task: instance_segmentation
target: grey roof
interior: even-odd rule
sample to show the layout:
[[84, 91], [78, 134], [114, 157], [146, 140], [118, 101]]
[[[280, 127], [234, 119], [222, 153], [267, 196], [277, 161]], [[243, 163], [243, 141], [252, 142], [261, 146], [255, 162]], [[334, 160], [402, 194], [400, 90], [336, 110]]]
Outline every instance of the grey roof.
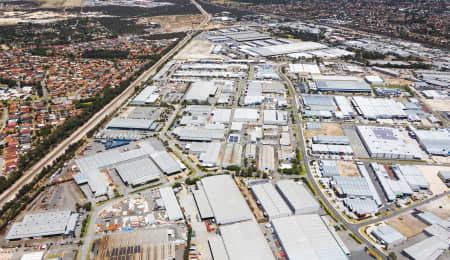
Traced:
[[261, 204], [269, 219], [273, 219], [274, 218], [290, 216], [291, 215], [291, 211], [281, 196], [274, 187], [271, 182], [262, 184], [254, 185], [250, 187], [253, 193]]
[[398, 178], [403, 179], [406, 181], [412, 190], [417, 191], [420, 189], [429, 189], [430, 186], [428, 182], [423, 175], [420, 169], [415, 166], [411, 165], [397, 165], [391, 168], [395, 169], [394, 170]]
[[319, 110], [334, 111], [336, 110], [336, 106], [333, 99], [333, 96], [317, 95], [304, 95], [303, 97], [303, 101], [306, 106], [307, 106], [312, 110]]
[[142, 90], [131, 102], [131, 104], [145, 104], [151, 102], [155, 102], [152, 100], [156, 99], [154, 98], [154, 94], [158, 89], [158, 87], [156, 86], [148, 86]]
[[321, 208], [318, 203], [302, 184], [298, 184], [291, 180], [280, 180], [275, 184], [278, 190], [286, 202], [294, 213], [295, 214], [303, 214], [312, 213], [317, 211]]
[[378, 212], [378, 206], [376, 202], [371, 198], [345, 198], [344, 201], [344, 205], [348, 207], [350, 210], [356, 214], [362, 215], [363, 214], [374, 214]]
[[341, 194], [345, 194], [348, 196], [358, 196], [371, 197], [373, 196], [371, 190], [370, 192], [369, 186], [365, 178], [358, 177], [340, 176], [333, 176], [332, 179], [331, 183], [336, 190]]
[[143, 183], [160, 177], [161, 172], [152, 160], [148, 156], [140, 159], [128, 162], [123, 163], [116, 167], [116, 170], [122, 179], [126, 184], [135, 185]]
[[339, 176], [340, 174], [340, 170], [337, 165], [336, 161], [332, 160], [321, 160], [320, 162], [320, 166], [322, 177], [326, 177]]
[[440, 155], [444, 155], [446, 156], [450, 154], [450, 129], [430, 130], [414, 130], [415, 135], [416, 134], [417, 138], [422, 145], [428, 153], [433, 154]]
[[424, 212], [417, 214], [417, 217], [422, 221], [428, 225], [432, 225], [438, 223], [442, 221], [442, 218], [441, 218], [433, 213], [429, 211], [425, 212]]
[[443, 253], [448, 250], [449, 245], [443, 240], [436, 236], [432, 236], [413, 245], [404, 249], [403, 252], [407, 255], [413, 259], [418, 260], [433, 260], [438, 258]]
[[211, 254], [214, 260], [229, 260], [222, 238], [218, 236], [213, 236], [208, 239], [208, 243], [210, 248]]
[[111, 129], [129, 129], [144, 130], [148, 130], [150, 129], [153, 122], [152, 120], [143, 119], [139, 119], [119, 118], [113, 118], [106, 128]]
[[150, 154], [151, 158], [162, 171], [167, 174], [171, 174], [176, 173], [182, 171], [182, 170], [179, 163], [171, 156], [165, 151], [161, 151], [159, 152], [155, 152]]
[[177, 135], [180, 140], [202, 141], [223, 140], [225, 136], [224, 130], [223, 126], [222, 128], [218, 128], [196, 127], [177, 127], [173, 132]]
[[273, 227], [289, 260], [299, 260], [303, 259], [314, 260], [326, 260], [330, 259], [337, 260], [344, 260], [348, 259], [343, 250], [328, 229], [318, 214], [311, 214], [307, 215], [300, 215], [283, 218], [280, 218], [272, 220]]
[[378, 239], [382, 241], [389, 246], [390, 245], [396, 244], [406, 239], [402, 234], [390, 226], [386, 225], [387, 226], [382, 226], [375, 229], [370, 233], [375, 236]]
[[329, 91], [348, 92], [371, 92], [371, 87], [366, 82], [362, 81], [316, 81], [317, 90], [320, 91]]
[[327, 46], [316, 42], [310, 42], [304, 41], [306, 42], [300, 42], [284, 44], [276, 45], [272, 46], [256, 47], [248, 49], [250, 51], [259, 55], [263, 57], [272, 56], [283, 55], [287, 54], [307, 51], [327, 48]]
[[55, 212], [48, 212], [33, 214], [26, 214], [22, 222], [15, 222], [12, 226], [7, 235], [5, 239], [10, 240], [26, 238], [34, 238], [46, 236], [69, 234], [74, 231], [79, 214], [77, 213], [73, 213], [70, 211], [59, 211]]
[[215, 176], [206, 177], [201, 180], [204, 190], [214, 214], [217, 224], [226, 224], [246, 220], [250, 220], [253, 216], [248, 206], [239, 190], [230, 175], [217, 175]]
[[287, 125], [288, 121], [288, 113], [287, 111], [279, 110], [264, 110], [263, 113], [263, 123], [269, 125]]
[[226, 250], [230, 259], [235, 260], [248, 260], [253, 259], [275, 260], [271, 250], [266, 241], [258, 225], [255, 221], [244, 221], [246, 222], [234, 223], [236, 224], [221, 226], [220, 229]]
[[312, 140], [314, 143], [325, 144], [330, 144], [349, 145], [350, 143], [350, 141], [348, 137], [346, 136], [338, 136], [320, 135], [315, 135], [317, 136], [313, 136]]
[[198, 101], [202, 102], [207, 101], [208, 97], [216, 92], [217, 88], [217, 86], [215, 86], [214, 82], [208, 81], [197, 81], [199, 82], [194, 82], [186, 93], [185, 100], [190, 101]]
[[193, 191], [193, 195], [198, 209], [201, 217], [203, 219], [213, 218], [214, 216], [213, 212], [207, 198], [202, 186], [200, 185], [199, 184], [199, 189]]
[[307, 128], [305, 129], [318, 130], [322, 129], [322, 126], [320, 122], [307, 122], [305, 127]]
[[166, 212], [170, 221], [175, 221], [182, 220], [184, 217], [182, 212], [180, 208], [176, 197], [171, 187], [163, 187], [165, 188], [160, 188], [159, 193], [160, 191], [161, 198], [165, 206], [166, 210]]
[[270, 36], [254, 31], [241, 31], [239, 32], [235, 32], [227, 33], [223, 34], [227, 37], [239, 42], [250, 41], [259, 40], [270, 39]]

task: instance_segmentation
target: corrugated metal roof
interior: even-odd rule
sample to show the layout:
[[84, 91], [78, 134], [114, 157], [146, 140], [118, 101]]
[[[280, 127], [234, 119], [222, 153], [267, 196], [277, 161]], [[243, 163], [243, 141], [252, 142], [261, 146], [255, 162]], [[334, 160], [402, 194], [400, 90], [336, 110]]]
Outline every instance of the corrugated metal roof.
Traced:
[[274, 229], [287, 256], [291, 260], [300, 260], [304, 259], [313, 260], [327, 260], [331, 259], [336, 260], [346, 260], [348, 259], [339, 245], [327, 228], [324, 223], [317, 214], [311, 214], [309, 215], [301, 215], [275, 219], [272, 222]]
[[277, 218], [282, 217], [286, 217], [291, 215], [291, 211], [281, 196], [276, 190], [272, 184], [273, 183], [266, 183], [262, 184], [254, 185], [250, 187], [257, 199], [261, 204], [269, 219]]
[[313, 197], [305, 188], [302, 184], [298, 184], [291, 180], [281, 180], [276, 183], [276, 187], [286, 202], [294, 212], [294, 214], [303, 214], [312, 213], [318, 211], [320, 207], [317, 201]]
[[166, 212], [170, 221], [175, 221], [182, 220], [184, 217], [177, 200], [175, 195], [171, 187], [163, 187], [165, 188], [160, 188], [159, 193], [160, 191], [161, 198], [165, 206], [166, 210]]
[[199, 189], [193, 191], [193, 195], [200, 214], [200, 215], [202, 219], [206, 219], [213, 218], [214, 216], [213, 212], [207, 198], [202, 186], [199, 186]]
[[128, 184], [135, 185], [143, 183], [160, 177], [161, 172], [155, 164], [151, 159], [147, 157], [133, 161], [124, 163], [116, 167], [116, 170], [124, 182]]

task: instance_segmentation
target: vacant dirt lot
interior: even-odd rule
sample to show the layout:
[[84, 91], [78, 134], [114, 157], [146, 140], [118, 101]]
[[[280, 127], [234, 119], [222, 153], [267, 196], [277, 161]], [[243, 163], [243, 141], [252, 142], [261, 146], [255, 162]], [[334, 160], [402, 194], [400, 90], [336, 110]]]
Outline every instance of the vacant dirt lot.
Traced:
[[304, 131], [304, 135], [305, 139], [310, 139], [313, 137], [311, 136], [322, 135], [339, 136], [343, 136], [344, 134], [342, 129], [340, 125], [335, 123], [322, 123], [322, 129], [320, 130], [306, 130]]
[[137, 22], [139, 23], [146, 22], [151, 23], [149, 22], [160, 24], [162, 28], [165, 32], [176, 32], [189, 30], [197, 25], [205, 18], [200, 14], [194, 14], [190, 15], [180, 15], [158, 16], [142, 18]]
[[206, 40], [193, 40], [180, 51], [175, 57], [175, 59], [179, 59], [183, 60], [190, 59], [224, 59], [224, 56], [211, 54], [212, 49], [214, 48], [214, 44], [213, 44]]
[[416, 165], [421, 171], [424, 176], [429, 183], [430, 185], [430, 189], [435, 195], [440, 194], [449, 190], [449, 189], [442, 181], [437, 175], [440, 170], [444, 170], [449, 171], [450, 167], [441, 166], [423, 165]]
[[385, 222], [401, 233], [407, 238], [413, 237], [414, 236], [422, 232], [426, 225], [415, 217], [411, 215], [411, 211], [402, 214], [396, 217], [389, 219]]
[[341, 176], [358, 177], [360, 177], [360, 175], [356, 165], [352, 162], [346, 161], [337, 161], [337, 165], [340, 170], [340, 172]]
[[418, 208], [419, 210], [424, 211], [430, 211], [436, 215], [444, 219], [445, 219], [450, 217], [450, 197], [446, 196], [444, 196], [444, 197], [426, 204]]
[[430, 99], [426, 99], [424, 102], [432, 109], [438, 111], [450, 111], [450, 101], [448, 100], [440, 100]]

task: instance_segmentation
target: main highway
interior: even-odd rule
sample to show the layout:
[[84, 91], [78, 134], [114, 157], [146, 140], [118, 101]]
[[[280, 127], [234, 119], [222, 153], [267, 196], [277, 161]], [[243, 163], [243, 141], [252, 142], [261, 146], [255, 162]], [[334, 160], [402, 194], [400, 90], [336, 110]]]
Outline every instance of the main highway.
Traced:
[[[143, 73], [120, 94], [98, 112], [90, 119], [67, 138], [59, 144], [39, 161], [28, 170], [12, 185], [0, 195], [0, 209], [6, 203], [14, 199], [17, 191], [19, 191], [22, 186], [30, 183], [35, 176], [45, 167], [51, 165], [57, 158], [63, 154], [68, 146], [81, 140], [88, 132], [96, 127], [102, 120], [122, 106], [122, 104], [134, 94], [135, 87], [145, 83], [150, 77], [156, 73], [157, 69], [167, 61], [170, 57], [181, 49], [186, 43], [190, 41], [193, 36], [193, 32], [191, 31], [173, 48], [149, 69]], [[194, 0], [191, 1], [200, 11], [205, 17], [196, 30], [201, 30], [211, 19], [209, 14]]]

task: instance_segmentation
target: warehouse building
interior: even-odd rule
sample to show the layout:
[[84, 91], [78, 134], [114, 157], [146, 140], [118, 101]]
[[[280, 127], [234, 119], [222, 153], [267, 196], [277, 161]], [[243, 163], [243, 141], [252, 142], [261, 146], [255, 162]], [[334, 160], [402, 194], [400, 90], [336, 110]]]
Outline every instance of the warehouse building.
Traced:
[[274, 219], [271, 221], [275, 232], [286, 255], [286, 259], [293, 260], [309, 259], [326, 260], [330, 259], [337, 260], [347, 260], [348, 257], [341, 246], [322, 220], [318, 214], [309, 214], [307, 215], [300, 215]]
[[160, 195], [165, 207], [167, 216], [170, 221], [177, 221], [182, 220], [185, 218], [184, 217], [172, 188], [170, 187], [159, 188]]
[[383, 85], [384, 83], [383, 79], [381, 77], [374, 75], [368, 75], [370, 76], [365, 76], [365, 78], [366, 82], [372, 85]]
[[306, 109], [316, 111], [334, 111], [336, 110], [336, 106], [333, 100], [333, 96], [319, 95], [304, 95], [303, 98], [303, 103]]
[[184, 100], [187, 102], [196, 103], [204, 103], [208, 102], [208, 98], [215, 95], [217, 90], [217, 86], [215, 86], [215, 83], [210, 81], [200, 81], [196, 82], [192, 82], [191, 86], [187, 92]]
[[220, 163], [220, 157], [221, 143], [215, 142], [207, 143], [201, 142], [199, 143], [192, 143], [188, 145], [187, 144], [187, 149], [189, 149], [189, 153], [198, 155], [199, 161], [200, 161], [202, 166], [209, 167], [215, 167], [219, 165]]
[[391, 168], [399, 179], [406, 182], [412, 190], [416, 192], [420, 190], [420, 189], [424, 189], [429, 190], [430, 186], [428, 182], [423, 175], [420, 169], [412, 165], [395, 165]]
[[337, 162], [333, 160], [320, 160], [319, 167], [320, 165], [320, 172], [322, 177], [327, 177], [340, 176], [340, 170], [338, 166], [337, 167]]
[[442, 221], [442, 218], [436, 215], [430, 211], [425, 211], [427, 212], [423, 212], [416, 215], [416, 217], [420, 219], [421, 221], [430, 226], [434, 224], [436, 224]]
[[263, 115], [263, 123], [266, 125], [287, 125], [288, 121], [288, 113], [287, 111], [277, 110], [264, 110]]
[[306, 189], [303, 184], [298, 184], [291, 180], [281, 180], [276, 183], [276, 187], [279, 192], [288, 205], [295, 215], [304, 214], [314, 213], [320, 210], [320, 206], [314, 198]]
[[275, 161], [275, 151], [273, 146], [269, 145], [263, 145], [260, 149], [259, 159], [258, 168], [262, 171], [275, 171], [275, 166], [276, 168]]
[[339, 111], [342, 115], [344, 119], [351, 119], [355, 117], [355, 113], [350, 103], [347, 98], [348, 97], [342, 96], [334, 96], [334, 100], [336, 104], [339, 109]]
[[449, 188], [450, 186], [450, 171], [442, 171], [442, 170], [438, 172], [438, 176]]
[[312, 144], [311, 146], [311, 150], [313, 154], [326, 154], [331, 155], [329, 154], [336, 155], [353, 155], [354, 153], [350, 145], [337, 145], [317, 144]]
[[318, 75], [321, 73], [319, 67], [315, 64], [289, 64], [289, 72], [292, 73], [298, 74], [302, 76], [314, 75]]
[[152, 129], [155, 129], [154, 123], [159, 124], [151, 120], [143, 119], [118, 118], [113, 118], [110, 122], [106, 127], [107, 129], [126, 130], [133, 130], [148, 131]]
[[[125, 163], [129, 164], [145, 158], [150, 158], [154, 164], [158, 167], [160, 171], [168, 175], [182, 171], [180, 164], [165, 151], [159, 151], [149, 142], [141, 142], [139, 144], [140, 148], [122, 152], [118, 150], [111, 150], [78, 159], [76, 162], [80, 170], [79, 174], [73, 175], [75, 182], [79, 185], [87, 183], [95, 197], [106, 195], [109, 193], [105, 178], [101, 172], [103, 170], [116, 168]], [[146, 178], [153, 178], [156, 171], [147, 171], [134, 175], [122, 169], [124, 168], [119, 168], [119, 174], [123, 173], [122, 178], [133, 183], [134, 181], [138, 182]], [[138, 162], [138, 166], [143, 162]]]
[[55, 212], [48, 212], [32, 214], [27, 214], [21, 222], [14, 222], [5, 238], [7, 241], [23, 239], [27, 238], [34, 239], [45, 237], [63, 235], [68, 236], [73, 234], [76, 228], [79, 215], [78, 213], [74, 213], [70, 211], [59, 211]]
[[115, 169], [118, 174], [123, 182], [128, 185], [132, 185], [134, 186], [148, 182], [152, 180], [159, 179], [161, 174], [161, 172], [157, 166], [150, 158], [146, 157], [146, 158], [139, 159], [134, 161], [124, 163], [119, 165]]
[[219, 227], [229, 259], [236, 260], [247, 260], [254, 259], [275, 260], [271, 250], [265, 239], [263, 234], [256, 222], [252, 220]]
[[213, 176], [202, 178], [201, 183], [213, 212], [216, 223], [220, 225], [233, 223], [247, 220], [251, 220], [253, 216], [246, 202], [231, 176], [227, 175], [216, 175]]
[[322, 92], [342, 92], [363, 93], [371, 93], [371, 88], [366, 82], [362, 81], [315, 81], [316, 90]]
[[245, 158], [254, 159], [256, 158], [256, 145], [254, 144], [248, 144], [246, 145], [245, 154]]
[[254, 31], [249, 31], [245, 30], [247, 31], [231, 32], [229, 32], [223, 33], [224, 36], [229, 38], [235, 41], [239, 42], [254, 41], [259, 40], [263, 40], [270, 39], [270, 36]]
[[310, 42], [304, 41], [306, 42], [300, 42], [283, 44], [270, 46], [259, 47], [249, 48], [248, 50], [255, 53], [261, 57], [266, 57], [284, 55], [294, 53], [304, 52], [309, 51], [328, 48], [327, 46], [316, 42]]
[[235, 108], [234, 110], [234, 114], [233, 121], [238, 122], [255, 122], [259, 120], [259, 111], [255, 109], [241, 108]]
[[208, 238], [208, 243], [211, 255], [213, 260], [229, 260], [225, 246], [223, 241], [221, 237], [215, 236]]
[[427, 153], [434, 155], [449, 156], [450, 154], [450, 133], [449, 129], [429, 130], [418, 130], [413, 127], [409, 127], [414, 133], [418, 142], [420, 143]]
[[417, 146], [407, 142], [404, 138], [405, 138], [398, 129], [394, 128], [387, 127], [365, 126], [357, 126], [357, 131], [363, 143], [369, 154], [372, 158], [395, 159], [403, 159], [408, 160], [421, 158], [421, 152]]
[[231, 109], [215, 109], [213, 113], [211, 114], [213, 115], [212, 120], [213, 123], [216, 124], [220, 123], [227, 124], [230, 122], [231, 116]]
[[204, 127], [178, 127], [173, 130], [173, 134], [177, 136], [179, 140], [186, 141], [203, 141], [224, 140], [225, 137], [224, 126], [222, 125], [208, 125]]
[[241, 164], [243, 148], [241, 144], [235, 143], [230, 143], [226, 145], [224, 154], [223, 159], [222, 166], [224, 167], [233, 166], [231, 165], [240, 166]]
[[205, 126], [207, 123], [207, 118], [204, 116], [196, 116], [198, 115], [190, 116], [186, 115], [182, 117], [179, 123], [180, 126]]
[[413, 191], [405, 180], [400, 178], [396, 180], [392, 179], [388, 173], [383, 165], [373, 162], [370, 165], [370, 166], [374, 172], [376, 178], [380, 184], [385, 194], [387, 200], [391, 202], [396, 200], [397, 196], [398, 197], [408, 196], [413, 194]]
[[138, 105], [155, 104], [159, 97], [158, 91], [158, 87], [156, 86], [148, 86], [143, 89], [130, 103], [132, 105]]
[[383, 119], [392, 119], [396, 118], [401, 119], [406, 119], [408, 116], [404, 110], [402, 104], [391, 99], [354, 96], [352, 98], [352, 102], [356, 109], [358, 113], [366, 119], [372, 120]]
[[211, 207], [206, 196], [203, 186], [199, 185], [198, 186], [198, 190], [194, 190], [192, 191], [195, 202], [199, 212], [200, 217], [203, 221], [204, 220], [215, 218]]
[[322, 144], [341, 145], [350, 145], [350, 141], [348, 137], [344, 136], [338, 136], [320, 135], [316, 135], [318, 136], [313, 136], [312, 139], [313, 143], [318, 144]]
[[258, 204], [260, 204], [264, 210], [265, 214], [268, 218], [270, 220], [277, 218], [290, 216], [292, 214], [291, 211], [284, 200], [271, 183], [265, 183], [263, 184], [259, 184], [250, 186], [251, 191], [257, 200]]
[[449, 244], [444, 240], [436, 236], [432, 236], [404, 249], [403, 248], [403, 253], [411, 259], [416, 260], [433, 260], [437, 259], [444, 253], [448, 250]]
[[388, 248], [390, 248], [400, 244], [406, 240], [406, 238], [399, 232], [390, 226], [386, 225], [387, 226], [381, 226], [374, 229], [371, 233], [373, 236]]

